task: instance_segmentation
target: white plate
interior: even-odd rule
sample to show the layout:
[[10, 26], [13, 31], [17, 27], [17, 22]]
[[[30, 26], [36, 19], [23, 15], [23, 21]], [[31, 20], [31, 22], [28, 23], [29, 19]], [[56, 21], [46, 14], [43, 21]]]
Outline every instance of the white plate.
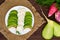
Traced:
[[26, 10], [24, 11], [29, 11], [32, 15], [32, 28], [34, 25], [34, 16], [31, 10], [28, 8], [24, 6], [14, 6], [16, 7], [12, 7], [7, 13], [5, 17], [5, 23], [7, 28], [7, 23], [9, 14], [11, 11], [12, 10], [17, 10], [17, 11], [23, 8], [24, 9]]

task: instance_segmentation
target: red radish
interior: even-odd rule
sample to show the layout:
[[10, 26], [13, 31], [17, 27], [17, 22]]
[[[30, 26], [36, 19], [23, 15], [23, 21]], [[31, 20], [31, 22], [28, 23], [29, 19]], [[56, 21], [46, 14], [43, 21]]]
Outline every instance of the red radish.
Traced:
[[48, 17], [50, 17], [57, 11], [56, 4], [57, 3], [53, 3], [50, 8], [49, 10]]
[[59, 23], [60, 21], [60, 10], [56, 12], [55, 14], [55, 18]]

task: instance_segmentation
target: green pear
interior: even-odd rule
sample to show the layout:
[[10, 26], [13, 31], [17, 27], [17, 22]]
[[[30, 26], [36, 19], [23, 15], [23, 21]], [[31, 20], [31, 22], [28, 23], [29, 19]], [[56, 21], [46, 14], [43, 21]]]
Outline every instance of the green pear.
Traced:
[[48, 22], [44, 29], [43, 28], [42, 35], [44, 39], [51, 39], [53, 36], [53, 30], [54, 32], [53, 27], [53, 21], [52, 20], [48, 20]]
[[41, 7], [40, 8], [41, 10], [43, 15], [47, 21], [47, 24], [43, 30], [42, 33], [43, 38], [47, 39], [45, 40], [49, 40], [53, 37], [54, 31], [54, 22], [53, 21], [48, 19], [45, 15]]
[[54, 22], [54, 36], [59, 37], [60, 37], [60, 25], [58, 23]]

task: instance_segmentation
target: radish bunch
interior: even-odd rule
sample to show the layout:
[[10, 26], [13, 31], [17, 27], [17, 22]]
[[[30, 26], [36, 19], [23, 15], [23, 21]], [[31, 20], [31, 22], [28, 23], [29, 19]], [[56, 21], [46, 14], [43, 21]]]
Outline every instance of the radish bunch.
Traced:
[[60, 12], [59, 8], [58, 8], [56, 3], [53, 3], [50, 7], [48, 15], [48, 17], [50, 17], [54, 14], [55, 14], [55, 18], [59, 23], [60, 21]]

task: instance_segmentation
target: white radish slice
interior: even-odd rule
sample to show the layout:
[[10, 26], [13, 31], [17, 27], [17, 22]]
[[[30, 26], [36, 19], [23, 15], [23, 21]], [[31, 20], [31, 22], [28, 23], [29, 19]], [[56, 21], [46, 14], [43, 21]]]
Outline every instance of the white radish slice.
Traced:
[[22, 31], [20, 31], [20, 35], [23, 35], [29, 32], [30, 31], [32, 30], [30, 28], [26, 28]]
[[10, 29], [9, 27], [9, 31], [15, 34], [16, 34], [16, 28], [15, 27], [11, 27]]

